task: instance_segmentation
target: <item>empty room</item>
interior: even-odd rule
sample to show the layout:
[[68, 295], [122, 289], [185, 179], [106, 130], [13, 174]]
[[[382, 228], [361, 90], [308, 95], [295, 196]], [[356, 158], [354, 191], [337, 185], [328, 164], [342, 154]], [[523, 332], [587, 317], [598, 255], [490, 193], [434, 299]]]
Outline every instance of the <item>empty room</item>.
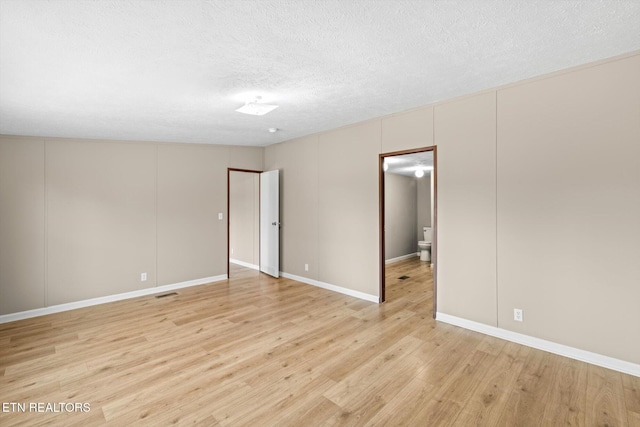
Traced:
[[640, 426], [640, 7], [639, 0], [451, 0], [0, 0], [0, 426], [166, 426]]

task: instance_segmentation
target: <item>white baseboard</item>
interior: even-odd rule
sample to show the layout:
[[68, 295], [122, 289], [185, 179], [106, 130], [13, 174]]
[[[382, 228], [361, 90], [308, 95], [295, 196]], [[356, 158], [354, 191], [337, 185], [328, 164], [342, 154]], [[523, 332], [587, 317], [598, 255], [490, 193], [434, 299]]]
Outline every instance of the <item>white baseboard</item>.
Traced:
[[280, 272], [280, 275], [283, 277], [329, 290], [354, 297], [375, 303], [379, 303], [379, 297], [374, 295], [369, 294], [330, 284], [312, 279], [307, 278], [300, 276], [295, 275], [284, 272]]
[[143, 289], [129, 292], [67, 303], [40, 308], [14, 313], [0, 315], [0, 324], [50, 314], [81, 308], [117, 301], [169, 291], [223, 280], [227, 280], [227, 274], [198, 279], [172, 284]]
[[412, 253], [398, 257], [385, 260], [385, 264], [389, 264], [397, 262], [416, 257], [416, 256], [420, 256], [420, 255], [419, 251], [418, 253]]
[[438, 312], [436, 315], [436, 320], [453, 325], [527, 346], [563, 356], [588, 363], [635, 376], [640, 377], [640, 365], [603, 355], [571, 347], [534, 337], [476, 322], [450, 315]]
[[252, 264], [242, 261], [230, 258], [229, 261], [231, 263], [235, 264], [248, 268], [256, 270], [258, 270], [260, 269], [259, 265]]

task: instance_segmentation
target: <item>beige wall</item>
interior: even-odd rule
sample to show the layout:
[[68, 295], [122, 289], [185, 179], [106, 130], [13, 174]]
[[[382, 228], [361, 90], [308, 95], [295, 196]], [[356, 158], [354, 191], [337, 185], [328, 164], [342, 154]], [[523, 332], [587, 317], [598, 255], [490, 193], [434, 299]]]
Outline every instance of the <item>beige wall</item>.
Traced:
[[[498, 91], [498, 288], [499, 303], [498, 324], [504, 328], [640, 364], [640, 265], [640, 78], [640, 55], [504, 89]], [[513, 311], [516, 307], [524, 310], [524, 323], [513, 322]]]
[[433, 107], [425, 107], [411, 111], [397, 114], [380, 119], [381, 133], [381, 152], [385, 153], [432, 146], [434, 133], [433, 120]]
[[423, 240], [423, 226], [431, 227], [431, 172], [426, 171], [424, 177], [417, 180], [417, 215], [416, 234], [419, 240]]
[[[371, 163], [377, 164], [380, 144], [380, 121], [372, 121], [296, 140], [267, 147], [265, 151], [265, 170], [281, 169], [281, 268], [283, 272], [300, 276], [371, 295], [378, 296], [379, 280], [378, 216], [370, 213], [378, 211], [377, 167], [371, 168]], [[304, 271], [304, 264], [309, 264], [309, 271]]]
[[[319, 218], [318, 209], [318, 136], [313, 136], [271, 146], [265, 149], [265, 170], [280, 169], [280, 219], [281, 223], [280, 244], [280, 258], [281, 270], [287, 273], [318, 280], [318, 246], [319, 242], [318, 225]], [[304, 264], [308, 264], [308, 272], [304, 268]]]
[[[437, 145], [437, 254], [438, 308], [440, 312], [640, 364], [640, 342], [628, 337], [640, 335], [640, 289], [637, 285], [640, 274], [640, 222], [640, 167], [637, 160], [640, 156], [640, 56], [636, 54], [474, 95], [273, 146], [265, 149], [265, 168], [282, 168], [282, 187], [291, 189], [283, 203], [283, 215], [307, 227], [304, 236], [282, 230], [286, 246], [282, 253], [283, 270], [350, 289], [377, 295], [377, 230], [378, 226], [377, 185], [377, 154]], [[297, 270], [303, 256], [311, 259], [317, 246], [319, 263], [317, 276]], [[524, 308], [524, 323], [513, 322], [513, 308]], [[303, 206], [312, 199], [314, 208]], [[313, 216], [316, 204], [319, 217]]]
[[[264, 170], [281, 169], [281, 268], [283, 272], [300, 276], [374, 296], [379, 296], [379, 275], [378, 156], [381, 152], [390, 152], [433, 145], [433, 107], [426, 107], [415, 111], [374, 120], [266, 147]], [[304, 263], [309, 263], [309, 271], [304, 271]]]
[[495, 93], [487, 93], [436, 106], [434, 113], [438, 168], [437, 173], [437, 233], [438, 311], [497, 327], [496, 312], [496, 122]]
[[[156, 199], [155, 184], [155, 147], [149, 144], [52, 140], [46, 142], [47, 278], [47, 306], [131, 291], [156, 283], [155, 270], [156, 227], [155, 220]], [[148, 283], [140, 282], [141, 272], [148, 272]]]
[[[158, 146], [158, 253], [158, 285], [165, 285], [193, 279], [215, 276], [226, 273], [226, 241], [227, 237], [226, 204], [226, 184], [228, 147], [187, 144], [164, 144]], [[223, 220], [218, 219], [219, 212], [224, 214]]]
[[[226, 218], [218, 221], [217, 213], [226, 213], [226, 167], [260, 169], [263, 161], [263, 149], [192, 144], [173, 144], [0, 136], [0, 315], [70, 302], [226, 274]], [[140, 273], [147, 273], [147, 282], [141, 282]]]
[[0, 314], [28, 310], [42, 307], [45, 303], [45, 189], [44, 166], [45, 161], [44, 138], [0, 137]]
[[229, 168], [234, 168], [250, 170], [261, 171], [263, 167], [264, 159], [264, 149], [260, 147], [240, 146], [227, 146], [228, 160], [227, 164]]
[[387, 260], [411, 254], [416, 254], [417, 250], [418, 235], [416, 229], [418, 208], [417, 203], [417, 178], [390, 173], [385, 173], [385, 259]]
[[380, 144], [380, 121], [376, 120], [321, 134], [318, 140], [318, 227], [319, 243], [318, 247], [319, 281], [365, 293], [371, 295], [377, 295], [379, 290], [379, 222], [377, 213], [379, 193], [377, 164]]
[[230, 196], [229, 201], [229, 222], [230, 258], [236, 260], [254, 265], [259, 265], [259, 173], [231, 171], [229, 187]]

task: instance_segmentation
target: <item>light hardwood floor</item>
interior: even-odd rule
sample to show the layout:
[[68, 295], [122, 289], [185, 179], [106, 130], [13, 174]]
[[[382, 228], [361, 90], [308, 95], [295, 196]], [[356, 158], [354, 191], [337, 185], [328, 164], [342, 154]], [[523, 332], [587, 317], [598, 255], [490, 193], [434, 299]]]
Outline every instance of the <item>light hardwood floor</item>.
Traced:
[[392, 264], [387, 269], [387, 303], [378, 305], [283, 278], [276, 280], [247, 269], [233, 267], [231, 280], [179, 290], [177, 295], [159, 299], [149, 296], [0, 325], [0, 402], [89, 402], [89, 413], [32, 413], [0, 412], [0, 425], [89, 425], [316, 426], [348, 425], [475, 426], [640, 426], [640, 379], [433, 321], [432, 316], [432, 276], [429, 268], [415, 259]]

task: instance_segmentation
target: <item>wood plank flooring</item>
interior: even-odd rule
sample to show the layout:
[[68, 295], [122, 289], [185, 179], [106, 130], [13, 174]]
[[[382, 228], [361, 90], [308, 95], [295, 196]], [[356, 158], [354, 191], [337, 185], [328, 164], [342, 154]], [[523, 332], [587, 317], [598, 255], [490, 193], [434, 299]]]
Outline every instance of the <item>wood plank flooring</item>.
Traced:
[[[0, 426], [31, 425], [90, 426], [94, 425], [309, 426], [640, 426], [640, 379], [437, 322], [432, 319], [432, 277], [430, 268], [416, 258], [387, 266], [387, 303], [378, 305], [283, 278], [276, 280], [251, 270], [233, 266], [231, 280], [179, 290], [177, 295], [159, 299], [149, 296], [0, 325], [0, 401], [7, 412], [0, 412]], [[89, 412], [30, 412], [29, 403], [89, 403]], [[11, 411], [10, 403], [26, 403], [26, 412]]]

